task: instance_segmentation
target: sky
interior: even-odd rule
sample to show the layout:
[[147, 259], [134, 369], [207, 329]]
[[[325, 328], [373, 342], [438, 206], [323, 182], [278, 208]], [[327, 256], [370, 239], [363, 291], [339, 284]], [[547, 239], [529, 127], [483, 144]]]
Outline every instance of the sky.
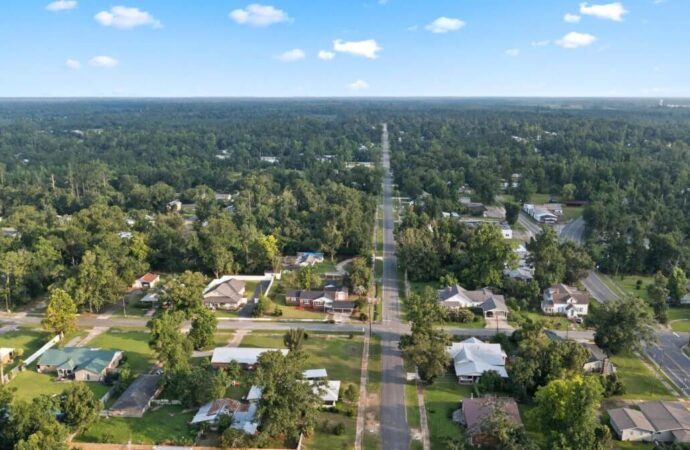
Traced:
[[0, 7], [0, 97], [238, 97], [405, 96], [613, 96], [669, 98], [690, 96], [690, 0], [637, 0], [580, 2], [567, 0], [256, 0], [93, 0], [2, 0]]

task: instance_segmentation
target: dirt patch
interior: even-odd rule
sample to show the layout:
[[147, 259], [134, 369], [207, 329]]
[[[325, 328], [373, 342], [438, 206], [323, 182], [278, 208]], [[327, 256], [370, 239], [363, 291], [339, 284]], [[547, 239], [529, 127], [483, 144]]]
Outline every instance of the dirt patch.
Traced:
[[422, 434], [420, 429], [416, 428], [411, 428], [410, 431], [410, 438], [413, 440], [421, 441], [422, 439]]
[[378, 393], [369, 393], [367, 396], [367, 411], [365, 415], [365, 430], [370, 433], [378, 433], [380, 427], [380, 423], [378, 418], [379, 408], [379, 403], [380, 401]]

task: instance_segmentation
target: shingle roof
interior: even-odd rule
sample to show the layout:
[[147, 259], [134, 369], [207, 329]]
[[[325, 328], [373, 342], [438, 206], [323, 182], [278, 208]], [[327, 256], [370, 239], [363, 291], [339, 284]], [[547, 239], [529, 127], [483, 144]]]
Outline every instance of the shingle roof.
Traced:
[[499, 409], [507, 414], [508, 419], [519, 425], [522, 425], [518, 407], [514, 399], [510, 398], [502, 398], [487, 397], [483, 398], [476, 398], [464, 399], [462, 402], [462, 411], [468, 431], [472, 434], [474, 434], [481, 430], [481, 426], [495, 408]]
[[205, 303], [223, 303], [227, 302], [231, 303], [235, 303], [239, 302], [245, 298], [244, 290], [245, 288], [245, 282], [231, 277], [224, 277], [220, 279], [212, 281], [206, 288], [203, 293]]
[[147, 406], [149, 402], [156, 394], [162, 376], [153, 374], [143, 374], [136, 378], [112, 406], [110, 410], [121, 411], [130, 410], [141, 411]]
[[677, 430], [690, 430], [690, 413], [680, 402], [662, 401], [650, 401], [639, 404], [640, 410], [651, 423], [655, 427], [656, 431]]
[[638, 428], [642, 430], [654, 431], [654, 427], [647, 419], [642, 412], [629, 408], [618, 408], [614, 409], [608, 410], [608, 414], [612, 423], [618, 430], [622, 430], [634, 428]]

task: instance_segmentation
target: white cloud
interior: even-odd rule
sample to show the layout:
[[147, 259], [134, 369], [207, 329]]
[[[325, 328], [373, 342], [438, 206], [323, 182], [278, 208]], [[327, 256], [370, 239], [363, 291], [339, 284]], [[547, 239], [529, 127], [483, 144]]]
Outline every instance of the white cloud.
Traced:
[[556, 41], [556, 44], [564, 48], [571, 49], [588, 46], [596, 41], [596, 37], [590, 34], [574, 32], [570, 32], [562, 37], [560, 40]]
[[145, 26], [149, 25], [155, 28], [160, 28], [162, 23], [149, 13], [141, 10], [135, 7], [116, 6], [107, 11], [101, 11], [94, 16], [95, 20], [105, 27], [113, 27], [121, 29], [130, 29], [139, 26]]
[[532, 41], [531, 44], [532, 47], [544, 47], [549, 45], [551, 41], [547, 40], [541, 40], [539, 41]]
[[77, 70], [81, 68], [81, 64], [78, 60], [72, 59], [67, 59], [65, 63], [65, 66], [70, 69], [75, 70]]
[[563, 20], [568, 23], [579, 23], [581, 20], [581, 16], [575, 14], [567, 13], [564, 16]]
[[302, 60], [306, 57], [305, 53], [302, 49], [297, 48], [286, 51], [277, 57], [281, 62], [294, 62]]
[[442, 34], [458, 30], [465, 26], [465, 22], [459, 19], [455, 18], [450, 18], [441, 16], [426, 26], [425, 28], [433, 33]]
[[512, 57], [516, 57], [520, 55], [520, 49], [518, 48], [510, 48], [512, 49], [507, 49], [505, 52], [506, 55]]
[[367, 89], [369, 88], [369, 84], [365, 81], [361, 79], [359, 79], [354, 82], [349, 84], [348, 87], [352, 90], [362, 90]]
[[263, 5], [254, 3], [248, 5], [244, 8], [235, 9], [229, 13], [229, 17], [237, 23], [243, 25], [247, 25], [259, 27], [269, 26], [273, 24], [291, 21], [292, 20], [285, 11], [281, 10], [269, 5]]
[[374, 39], [370, 39], [361, 41], [344, 41], [340, 39], [333, 41], [333, 49], [337, 52], [347, 53], [358, 56], [362, 56], [371, 59], [376, 59], [382, 48]]
[[335, 54], [336, 53], [328, 51], [322, 50], [318, 52], [318, 58], [321, 60], [325, 61], [329, 61], [335, 58]]
[[94, 67], [103, 68], [113, 68], [119, 65], [120, 62], [116, 59], [112, 57], [108, 56], [96, 56], [89, 61], [89, 64]]
[[618, 2], [606, 4], [594, 4], [590, 5], [587, 3], [580, 3], [580, 12], [581, 14], [614, 21], [622, 21], [624, 15], [629, 12], [625, 9], [622, 3]]
[[55, 12], [73, 9], [77, 7], [77, 0], [58, 0], [52, 2], [46, 6], [46, 10]]

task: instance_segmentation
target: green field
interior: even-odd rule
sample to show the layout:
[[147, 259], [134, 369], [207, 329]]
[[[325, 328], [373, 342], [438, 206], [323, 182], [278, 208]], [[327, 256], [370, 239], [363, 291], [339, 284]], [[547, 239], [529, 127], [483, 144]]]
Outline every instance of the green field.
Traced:
[[690, 307], [686, 306], [682, 307], [674, 307], [669, 309], [668, 314], [669, 320], [669, 324], [673, 331], [680, 332], [690, 332]]
[[432, 450], [442, 450], [446, 448], [444, 442], [446, 438], [451, 438], [462, 439], [464, 432], [459, 425], [452, 422], [451, 415], [453, 411], [459, 408], [459, 402], [464, 398], [468, 398], [472, 391], [472, 387], [467, 385], [459, 385], [454, 375], [447, 373], [446, 375], [437, 379], [432, 385], [424, 387], [424, 395]]
[[528, 311], [511, 311], [509, 318], [509, 323], [514, 326], [519, 327], [522, 323], [521, 319], [529, 319], [533, 321], [541, 321], [545, 323], [546, 329], [555, 330], [564, 330], [568, 329], [573, 330], [580, 330], [584, 328], [582, 326], [570, 321], [566, 317], [558, 315], [549, 316], [539, 313]]
[[194, 411], [185, 411], [179, 406], [166, 406], [148, 411], [142, 418], [102, 418], [78, 437], [76, 441], [89, 442], [126, 444], [130, 442], [142, 444], [160, 444], [165, 443], [183, 445], [193, 443], [195, 434], [188, 425], [194, 414]]
[[[638, 297], [647, 300], [648, 298], [646, 287], [654, 281], [652, 276], [631, 275], [619, 276], [603, 276], [602, 274], [601, 278], [609, 287], [614, 292], [619, 294], [622, 291], [631, 296]], [[637, 281], [642, 280], [642, 285], [640, 289], [637, 289]]]
[[[11, 331], [4, 334], [0, 335], [0, 347], [6, 347], [18, 349], [23, 349], [22, 359], [26, 359], [45, 344], [51, 337], [49, 333], [39, 329], [27, 328], [20, 328], [16, 331]], [[15, 358], [14, 362], [5, 366], [4, 370], [7, 372], [16, 366], [19, 362], [20, 358]]]
[[637, 355], [627, 354], [629, 355], [622, 355], [612, 356], [611, 360], [617, 368], [617, 373], [621, 381], [624, 383], [626, 391], [623, 395], [611, 397], [612, 400], [620, 399], [635, 400], [673, 400], [674, 398], [663, 385], [651, 368], [647, 367]]
[[105, 349], [118, 350], [123, 351], [127, 363], [134, 373], [144, 373], [148, 372], [151, 366], [155, 363], [153, 353], [148, 344], [151, 336], [149, 332], [139, 329], [110, 328], [111, 329], [93, 339], [89, 344], [90, 347], [96, 347]]
[[[53, 396], [61, 393], [73, 383], [69, 381], [59, 382], [52, 374], [43, 374], [36, 372], [34, 364], [31, 367], [17, 375], [8, 385], [9, 386], [16, 389], [15, 395], [15, 399], [20, 400], [30, 400], [40, 395], [46, 395]], [[109, 389], [106, 385], [98, 382], [84, 383], [93, 391], [97, 398], [101, 398]]]
[[[372, 336], [370, 340], [369, 351], [368, 376], [367, 391], [369, 395], [375, 393], [380, 400], [381, 363], [381, 345], [379, 336]], [[365, 431], [363, 435], [363, 448], [366, 450], [376, 450], [380, 448], [380, 435], [377, 433], [371, 433], [367, 431], [365, 426]], [[379, 408], [376, 404], [373, 408], [369, 407], [370, 410], [374, 408], [374, 413], [377, 421], [379, 418]]]

